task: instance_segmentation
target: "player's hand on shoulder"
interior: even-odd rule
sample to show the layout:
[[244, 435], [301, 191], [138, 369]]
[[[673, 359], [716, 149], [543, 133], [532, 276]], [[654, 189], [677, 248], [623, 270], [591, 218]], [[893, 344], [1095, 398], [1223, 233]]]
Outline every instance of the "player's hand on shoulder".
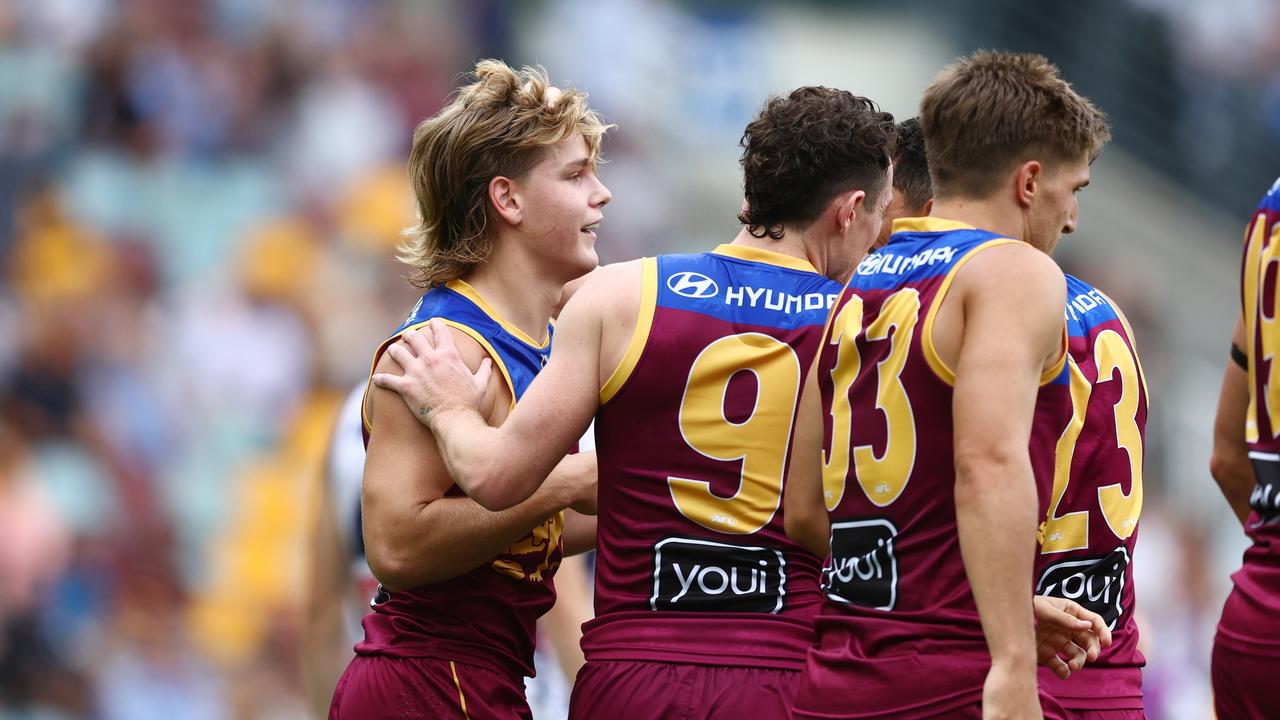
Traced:
[[1102, 648], [1110, 646], [1112, 639], [1110, 630], [1101, 616], [1068, 599], [1037, 595], [1032, 599], [1036, 624], [1037, 660], [1039, 664], [1050, 668], [1058, 677], [1065, 679], [1088, 663], [1096, 661]]
[[409, 330], [402, 334], [399, 340], [388, 347], [386, 352], [400, 367], [402, 374], [383, 372], [375, 373], [371, 378], [374, 385], [396, 392], [419, 420], [428, 426], [433, 418], [451, 410], [463, 408], [482, 412], [493, 370], [492, 360], [485, 355], [478, 363], [474, 372], [461, 355], [452, 330], [441, 319], [432, 319], [424, 331]]

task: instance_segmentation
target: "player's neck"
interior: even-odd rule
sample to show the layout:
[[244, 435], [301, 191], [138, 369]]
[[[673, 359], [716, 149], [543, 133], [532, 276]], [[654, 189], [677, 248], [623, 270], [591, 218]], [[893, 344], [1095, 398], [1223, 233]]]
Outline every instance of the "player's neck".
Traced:
[[1025, 229], [1022, 214], [1014, 207], [1008, 207], [990, 200], [975, 200], [959, 198], [946, 199], [936, 199], [928, 216], [932, 217], [957, 221], [1010, 238], [1021, 240]]
[[495, 311], [507, 322], [515, 326], [531, 338], [539, 341], [546, 338], [548, 324], [559, 301], [563, 287], [559, 281], [529, 271], [527, 266], [522, 267], [515, 259], [506, 257], [495, 246], [493, 255], [464, 278]]
[[761, 249], [804, 260], [813, 265], [820, 273], [824, 272], [825, 256], [817, 252], [806, 243], [803, 233], [791, 232], [784, 232], [783, 237], [777, 240], [768, 237], [760, 238], [753, 235], [744, 227], [730, 244], [740, 246]]

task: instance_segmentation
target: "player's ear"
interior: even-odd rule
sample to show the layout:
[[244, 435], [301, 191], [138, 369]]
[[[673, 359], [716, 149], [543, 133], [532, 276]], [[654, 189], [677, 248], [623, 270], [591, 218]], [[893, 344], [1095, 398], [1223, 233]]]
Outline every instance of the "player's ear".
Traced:
[[835, 199], [837, 227], [841, 233], [845, 233], [853, 223], [858, 213], [866, 210], [864, 203], [867, 194], [862, 190], [855, 190], [839, 196]]
[[931, 215], [930, 214], [935, 200], [931, 197], [927, 199], [922, 207], [920, 214], [922, 217]]
[[504, 176], [496, 176], [490, 180], [488, 187], [488, 196], [491, 204], [501, 219], [513, 225], [519, 224], [522, 219], [521, 204], [516, 189], [514, 181]]
[[1035, 160], [1030, 160], [1023, 163], [1018, 167], [1015, 177], [1014, 192], [1015, 200], [1020, 207], [1029, 207], [1034, 200], [1039, 184], [1043, 177], [1044, 170], [1040, 162]]

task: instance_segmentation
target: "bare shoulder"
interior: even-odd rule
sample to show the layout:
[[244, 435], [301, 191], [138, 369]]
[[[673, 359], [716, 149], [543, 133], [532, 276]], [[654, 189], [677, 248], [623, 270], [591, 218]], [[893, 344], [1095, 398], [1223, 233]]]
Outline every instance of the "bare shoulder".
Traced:
[[991, 247], [975, 254], [957, 274], [955, 281], [955, 290], [968, 294], [977, 292], [986, 295], [1013, 295], [1024, 298], [1044, 297], [1046, 302], [1065, 304], [1065, 276], [1055, 261], [1046, 254], [1021, 241]]
[[601, 266], [588, 275], [579, 293], [593, 294], [598, 298], [624, 293], [628, 288], [638, 288], [642, 277], [643, 258]]
[[566, 308], [566, 315], [577, 315], [583, 317], [595, 316], [607, 320], [615, 320], [619, 315], [627, 317], [635, 315], [641, 288], [643, 260], [638, 259], [599, 267], [588, 276], [582, 286], [573, 296]]
[[563, 286], [560, 300], [554, 314], [558, 316], [568, 302], [587, 281], [594, 274], [599, 271], [598, 267], [585, 274], [568, 282]]

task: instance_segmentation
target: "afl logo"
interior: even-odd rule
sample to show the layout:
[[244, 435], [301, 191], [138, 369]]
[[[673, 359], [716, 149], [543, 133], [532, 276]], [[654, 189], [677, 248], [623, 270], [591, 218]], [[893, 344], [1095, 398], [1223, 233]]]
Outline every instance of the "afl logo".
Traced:
[[676, 294], [686, 297], [699, 299], [712, 297], [718, 294], [718, 286], [714, 280], [707, 276], [696, 272], [685, 271], [673, 274], [668, 279], [667, 284], [669, 289]]

